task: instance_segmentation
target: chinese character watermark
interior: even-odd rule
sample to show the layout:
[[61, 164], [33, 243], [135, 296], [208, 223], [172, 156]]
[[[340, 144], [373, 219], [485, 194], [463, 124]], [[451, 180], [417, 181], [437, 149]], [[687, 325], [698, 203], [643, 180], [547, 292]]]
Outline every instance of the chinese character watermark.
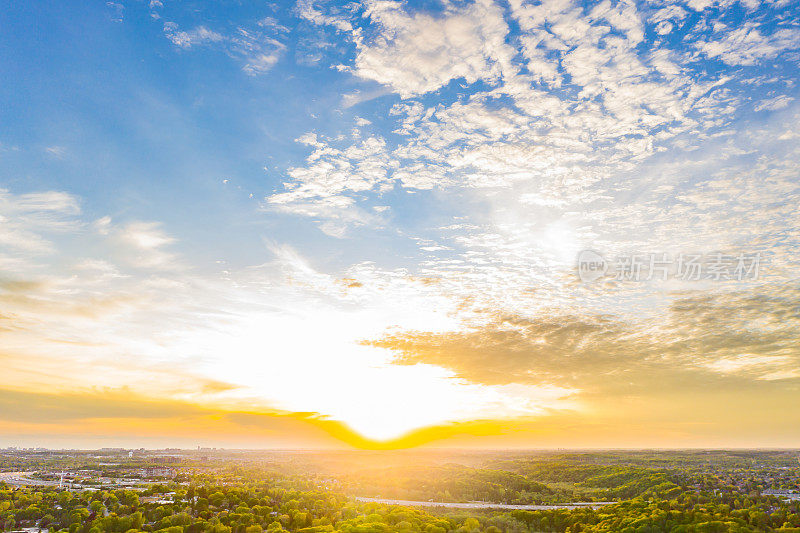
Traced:
[[577, 273], [582, 282], [591, 282], [604, 277], [619, 281], [664, 281], [671, 279], [686, 281], [735, 281], [758, 280], [761, 266], [761, 252], [752, 253], [726, 254], [717, 252], [708, 254], [679, 254], [674, 256], [664, 253], [632, 254], [616, 256], [613, 261], [608, 261], [599, 253], [593, 250], [583, 250], [577, 257]]

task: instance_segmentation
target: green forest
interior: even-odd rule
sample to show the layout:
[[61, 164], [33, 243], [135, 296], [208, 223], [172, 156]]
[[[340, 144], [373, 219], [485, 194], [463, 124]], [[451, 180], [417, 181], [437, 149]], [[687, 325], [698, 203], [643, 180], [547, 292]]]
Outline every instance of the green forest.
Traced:
[[[272, 461], [259, 457], [219, 458], [200, 463], [188, 456], [176, 469], [175, 478], [146, 482], [127, 488], [64, 489], [54, 485], [48, 487], [0, 485], [0, 526], [6, 531], [44, 531], [66, 533], [242, 533], [281, 532], [316, 533], [335, 531], [352, 533], [407, 532], [443, 533], [510, 532], [622, 532], [627, 533], [757, 531], [800, 532], [800, 503], [761, 493], [769, 489], [797, 490], [798, 466], [782, 456], [735, 457], [719, 453], [697, 461], [684, 457], [656, 460], [632, 453], [595, 456], [578, 454], [507, 458], [491, 457], [419, 458], [419, 464], [354, 469], [349, 458], [319, 456]], [[148, 462], [145, 458], [108, 468], [82, 457], [50, 459], [4, 458], [3, 470], [37, 467], [39, 473], [68, 468], [99, 469], [96, 483], [102, 485]], [[615, 503], [596, 508], [523, 510], [465, 509], [408, 506], [356, 501], [355, 496], [450, 502], [489, 502], [507, 504], [557, 504], [610, 501]], [[402, 462], [415, 463], [406, 456]]]

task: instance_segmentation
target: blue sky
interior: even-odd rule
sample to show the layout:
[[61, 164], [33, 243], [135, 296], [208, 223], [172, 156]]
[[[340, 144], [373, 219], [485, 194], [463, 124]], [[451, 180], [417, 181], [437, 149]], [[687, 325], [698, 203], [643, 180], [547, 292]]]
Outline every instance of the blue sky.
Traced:
[[[64, 187], [82, 197], [84, 210], [99, 215], [118, 212], [129, 218], [159, 218], [184, 235], [201, 241], [214, 231], [220, 245], [233, 238], [237, 244], [227, 251], [235, 255], [247, 248], [239, 238], [251, 239], [260, 233], [296, 235], [300, 231], [317, 246], [324, 246], [307, 222], [258, 209], [259, 203], [281, 188], [289, 168], [300, 166], [310, 150], [295, 140], [309, 131], [330, 137], [349, 133], [359, 116], [372, 122], [364, 132], [378, 135], [392, 148], [404, 141], [392, 132], [398, 121], [388, 110], [405, 99], [353, 68], [356, 45], [333, 26], [313, 24], [310, 7], [263, 2], [201, 3], [168, 2], [164, 5], [135, 2], [63, 6], [34, 2], [7, 6], [4, 26], [3, 105], [5, 180], [19, 192]], [[772, 50], [768, 37], [753, 45], [756, 59], [724, 50], [714, 57], [697, 52], [697, 40], [717, 45], [724, 29], [715, 32], [713, 24], [750, 25], [760, 35], [796, 29], [797, 7], [778, 2], [751, 9], [741, 3], [713, 3], [701, 11], [655, 3], [643, 6], [653, 21], [659, 12], [682, 8], [670, 34], [658, 35], [658, 23], [645, 24], [644, 40], [635, 49], [643, 56], [656, 50], [684, 55], [683, 65], [696, 81], [732, 78], [724, 87], [730, 95], [751, 105], [737, 106], [721, 125], [709, 128], [706, 135], [764, 115], [763, 104], [780, 105], [796, 95], [796, 50]], [[497, 80], [468, 83], [454, 74], [426, 92], [415, 91], [413, 100], [428, 105], [447, 105], [498, 85]], [[382, 195], [395, 207], [391, 221], [401, 227], [415, 224], [418, 197], [406, 203], [407, 196], [396, 189]], [[333, 3], [322, 6], [354, 24], [368, 34], [377, 30], [363, 6]], [[519, 46], [520, 33], [509, 4], [499, 3], [508, 24], [507, 43]], [[403, 6], [404, 12], [440, 14], [446, 9], [440, 2], [413, 2]], [[582, 87], [568, 82], [556, 87], [545, 85], [551, 94], [575, 95]], [[248, 72], [248, 62], [263, 52], [271, 58], [267, 68]], [[360, 94], [375, 97], [348, 108], [346, 97]], [[256, 45], [231, 43], [246, 31]], [[512, 60], [524, 68], [525, 60], [514, 47]], [[446, 206], [432, 198], [428, 211]], [[188, 34], [183, 45], [174, 44], [180, 32]], [[500, 98], [492, 106], [510, 106], [514, 103]], [[193, 34], [205, 29], [212, 37]], [[231, 223], [236, 231], [220, 231]]]
[[[201, 243], [212, 230], [222, 242], [246, 231], [250, 239], [265, 229], [237, 216], [243, 209], [256, 214], [258, 200], [249, 199], [250, 192], [262, 197], [281, 179], [275, 168], [303, 155], [292, 140], [308, 127], [309, 113], [329, 106], [315, 106], [300, 76], [289, 79], [291, 66], [281, 67], [280, 79], [246, 75], [235, 61], [219, 50], [182, 51], [164, 37], [161, 21], [153, 20], [146, 5], [133, 4], [123, 11], [124, 21], [115, 21], [112, 7], [86, 5], [83, 13], [27, 3], [5, 35], [14, 54], [4, 54], [4, 102], [3, 123], [16, 125], [3, 140], [4, 146], [20, 147], [19, 151], [6, 155], [7, 175], [22, 190], [67, 187], [84, 199], [84, 209], [96, 214], [119, 213], [131, 218], [160, 218]], [[55, 146], [64, 153], [42, 158], [42, 150]], [[216, 229], [232, 223], [240, 227], [223, 235]], [[260, 223], [270, 227], [279, 222], [258, 217]], [[193, 8], [179, 14], [191, 20]], [[263, 5], [258, 18], [271, 11]], [[253, 9], [235, 15], [251, 16]], [[222, 179], [230, 179], [231, 187], [225, 187]]]
[[[217, 406], [317, 413], [378, 439], [426, 426], [479, 419], [547, 420], [547, 416], [604, 416], [632, 397], [663, 411], [660, 429], [642, 426], [631, 439], [647, 445], [660, 435], [677, 443], [742, 443], [731, 427], [696, 430], [667, 407], [669, 398], [691, 396], [690, 386], [718, 392], [706, 400], [722, 410], [732, 389], [777, 402], [798, 395], [797, 306], [799, 173], [800, 5], [784, 0], [588, 1], [552, 0], [212, 2], [121, 0], [89, 3], [5, 2], [0, 31], [0, 256], [5, 312], [14, 321], [4, 354], [19, 384], [50, 386], [78, 363], [107, 369], [102, 379], [75, 374], [71, 395], [102, 387]], [[583, 249], [597, 250], [608, 259], [631, 254], [757, 254], [765, 261], [757, 280], [579, 283], [574, 260]], [[418, 389], [420, 403], [401, 410], [390, 399], [367, 406], [327, 383], [329, 376], [346, 388], [371, 380], [376, 392]], [[211, 395], [168, 374], [188, 364], [199, 384], [215, 379], [228, 384]], [[307, 368], [320, 368], [316, 395], [296, 395]], [[783, 430], [767, 421], [756, 429], [773, 443], [783, 442]], [[669, 386], [663, 397], [646, 392], [656, 376]], [[728, 309], [757, 309], [757, 321]], [[266, 379], [285, 383], [274, 392], [263, 385]], [[10, 428], [24, 440], [37, 430]]]

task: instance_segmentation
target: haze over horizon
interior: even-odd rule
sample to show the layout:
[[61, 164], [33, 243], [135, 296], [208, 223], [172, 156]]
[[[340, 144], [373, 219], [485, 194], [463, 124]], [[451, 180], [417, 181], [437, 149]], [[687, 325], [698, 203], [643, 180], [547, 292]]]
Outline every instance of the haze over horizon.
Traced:
[[101, 3], [4, 2], [0, 28], [0, 447], [369, 448], [796, 448], [800, 440], [800, 84], [800, 3], [783, 0], [408, 0], [241, 2], [115, 0]]

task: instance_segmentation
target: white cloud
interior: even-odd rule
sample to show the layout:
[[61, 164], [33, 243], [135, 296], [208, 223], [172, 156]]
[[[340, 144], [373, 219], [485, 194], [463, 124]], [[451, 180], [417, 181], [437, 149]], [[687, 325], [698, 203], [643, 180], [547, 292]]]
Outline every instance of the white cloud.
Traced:
[[[727, 78], [696, 80], [684, 64], [686, 56], [644, 42], [644, 17], [631, 2], [602, 2], [588, 13], [572, 0], [545, 0], [539, 3], [510, 1], [510, 16], [521, 29], [522, 59], [514, 54], [504, 13], [492, 2], [476, 1], [458, 5], [448, 4], [440, 15], [411, 10], [399, 2], [371, 2], [366, 5], [367, 28], [349, 30], [339, 23], [337, 31], [347, 32], [357, 46], [353, 74], [382, 83], [405, 99], [390, 111], [402, 140], [394, 147], [381, 140], [370, 149], [359, 139], [348, 148], [307, 138], [300, 139], [315, 149], [303, 165], [291, 169], [283, 190], [269, 197], [268, 202], [284, 210], [336, 223], [338, 235], [345, 220], [358, 224], [367, 219], [357, 203], [399, 185], [407, 189], [492, 188], [526, 187], [525, 198], [541, 205], [563, 205], [566, 192], [587, 201], [602, 194], [592, 186], [605, 175], [631, 167], [659, 152], [670, 139], [700, 131], [701, 126], [721, 128], [729, 119], [739, 100], [722, 86]], [[457, 91], [464, 96], [451, 103], [438, 102], [427, 107], [413, 97], [436, 90], [459, 76], [469, 82], [483, 80], [491, 86], [472, 95], [469, 88]], [[676, 9], [656, 13], [648, 23], [685, 18], [687, 12]], [[324, 16], [314, 18], [315, 23], [330, 23]]]
[[592, 20], [603, 20], [607, 22], [616, 30], [622, 33], [626, 36], [629, 43], [634, 46], [642, 42], [644, 38], [644, 27], [642, 23], [641, 18], [634, 2], [620, 1], [614, 3], [609, 0], [604, 0], [592, 9], [590, 16]]
[[269, 54], [261, 53], [249, 58], [247, 63], [243, 66], [243, 70], [249, 74], [254, 75], [261, 74], [269, 70], [278, 62], [280, 55], [276, 53]]
[[[358, 36], [356, 55], [369, 54], [373, 67], [366, 76], [355, 63], [353, 74], [387, 84], [401, 99], [390, 111], [396, 137], [382, 139], [377, 150], [366, 150], [363, 138], [331, 140], [310, 134], [298, 139], [313, 151], [302, 164], [290, 170], [288, 183], [267, 202], [293, 213], [308, 216], [332, 235], [344, 236], [347, 225], [364, 224], [364, 213], [388, 202], [386, 191], [416, 193], [454, 217], [434, 236], [407, 235], [421, 253], [412, 273], [431, 281], [440, 293], [463, 303], [458, 314], [466, 322], [486, 320], [480, 309], [535, 318], [557, 311], [620, 316], [646, 331], [676, 297], [663, 287], [577, 286], [573, 272], [575, 256], [584, 247], [598, 247], [611, 256], [629, 251], [654, 252], [771, 250], [772, 283], [782, 283], [798, 266], [791, 250], [800, 245], [798, 201], [796, 114], [788, 111], [791, 76], [776, 74], [770, 99], [755, 105], [780, 112], [762, 118], [779, 122], [744, 126], [735, 122], [738, 111], [753, 104], [740, 69], [704, 70], [705, 56], [666, 47], [661, 39], [643, 40], [663, 23], [689, 22], [686, 9], [662, 9], [650, 14], [630, 2], [604, 3], [587, 13], [580, 3], [567, 0], [509, 1], [509, 14], [520, 28], [522, 53], [506, 64], [494, 43], [475, 47], [477, 26], [464, 32], [463, 48], [452, 49], [446, 30], [431, 43], [417, 43], [418, 33], [433, 21], [462, 21], [481, 3], [465, 3], [436, 16], [409, 11], [395, 2], [386, 3], [380, 16], [373, 14]], [[470, 58], [461, 68], [471, 69], [471, 78], [489, 82], [480, 88], [453, 86], [456, 98], [438, 98], [430, 93], [458, 76], [448, 66], [426, 78], [426, 69], [437, 62], [439, 49]], [[757, 33], [719, 53], [726, 58], [769, 57], [787, 37], [753, 26]], [[724, 375], [729, 362], [708, 356], [702, 367]], [[689, 46], [705, 47], [704, 31], [696, 31]], [[748, 42], [765, 38], [773, 48], [761, 49]], [[714, 299], [718, 293], [705, 286], [699, 289]], [[395, 55], [394, 65], [385, 69], [390, 53]], [[509, 40], [506, 28], [495, 34]], [[688, 289], [677, 283], [667, 289]], [[770, 376], [781, 369], [769, 367]]]
[[128, 224], [121, 229], [120, 237], [137, 247], [144, 250], [151, 250], [159, 248], [172, 243], [174, 239], [166, 235], [160, 228], [159, 223], [147, 222], [134, 222]]
[[375, 26], [369, 36], [354, 31], [353, 37], [358, 48], [352, 72], [358, 76], [387, 85], [404, 98], [436, 90], [455, 79], [464, 78], [468, 84], [479, 80], [494, 81], [500, 77], [512, 53], [503, 42], [508, 30], [499, 7], [489, 0], [480, 0], [463, 9], [449, 11], [440, 16], [434, 16], [423, 13], [410, 14], [401, 2], [372, 1], [367, 4], [366, 15]]
[[231, 52], [236, 55], [241, 56], [244, 63], [242, 68], [248, 75], [257, 75], [265, 73], [275, 66], [285, 51], [285, 45], [277, 39], [270, 37], [265, 33], [265, 29], [270, 32], [280, 34], [286, 32], [286, 28], [278, 25], [268, 24], [261, 21], [257, 30], [248, 30], [242, 27], [238, 28], [236, 36], [231, 39]]
[[[326, 5], [321, 9], [316, 6], [315, 0], [298, 0], [296, 4], [296, 11], [301, 18], [318, 25], [329, 25], [335, 27], [338, 31], [347, 32], [351, 32], [354, 28], [348, 20], [348, 14], [339, 12], [335, 9], [338, 7], [329, 2], [325, 2]], [[340, 9], [347, 10], [346, 6]]]
[[189, 31], [180, 31], [176, 23], [170, 22], [164, 22], [164, 32], [168, 39], [175, 45], [186, 50], [200, 46], [217, 46], [233, 57], [237, 58], [242, 64], [242, 69], [246, 74], [254, 76], [266, 73], [276, 65], [285, 51], [286, 47], [280, 39], [284, 38], [288, 29], [278, 24], [271, 17], [259, 21], [252, 27], [237, 27], [235, 32], [230, 35], [225, 35], [201, 25]]
[[62, 146], [55, 145], [51, 146], [45, 147], [45, 151], [50, 155], [57, 158], [62, 158], [67, 154], [67, 149]]
[[721, 35], [717, 34], [717, 39], [697, 43], [696, 47], [709, 58], [717, 58], [730, 65], [753, 65], [761, 61], [774, 58], [786, 51], [800, 49], [800, 29], [792, 28], [779, 29], [768, 35], [761, 32], [754, 22], [746, 22], [737, 28], [724, 30]]
[[111, 20], [115, 22], [122, 22], [124, 17], [124, 9], [126, 7], [122, 4], [117, 2], [112, 2], [108, 1], [110, 2], [106, 2], [106, 6], [110, 9]]
[[783, 109], [789, 106], [789, 104], [795, 99], [785, 95], [779, 95], [759, 102], [755, 107], [755, 111], [761, 111], [765, 110], [772, 111]]
[[390, 186], [389, 171], [392, 165], [384, 139], [373, 135], [343, 149], [337, 148], [329, 141], [319, 139], [316, 134], [308, 133], [300, 137], [297, 141], [313, 148], [304, 166], [289, 169], [288, 173], [291, 180], [284, 184], [285, 191], [274, 194], [268, 197], [266, 206], [302, 215], [329, 219], [321, 223], [321, 229], [330, 235], [344, 236], [346, 224], [361, 224], [378, 221], [373, 214], [356, 207], [350, 193], [361, 193]]
[[392, 93], [390, 88], [385, 87], [381, 87], [374, 90], [357, 90], [353, 92], [342, 95], [342, 108], [347, 109], [354, 106]]
[[167, 37], [173, 44], [182, 48], [187, 49], [203, 44], [220, 42], [224, 40], [223, 35], [214, 31], [210, 30], [204, 26], [200, 26], [188, 31], [179, 31], [177, 25], [173, 23], [164, 23], [164, 30]]
[[675, 25], [685, 20], [688, 16], [688, 12], [682, 7], [676, 4], [672, 4], [661, 8], [650, 15], [649, 19], [649, 23], [655, 26], [655, 31], [660, 35], [667, 35], [674, 29]]
[[168, 246], [176, 240], [164, 232], [159, 223], [138, 221], [115, 227], [111, 233], [115, 241], [121, 244], [121, 257], [134, 266], [151, 269], [174, 269], [183, 267], [178, 260], [175, 254], [167, 250]]
[[81, 213], [78, 198], [65, 192], [53, 191], [19, 194], [14, 194], [5, 189], [0, 189], [0, 244], [10, 252], [6, 259], [13, 256], [24, 260], [30, 254], [48, 253], [55, 250], [49, 235], [73, 231], [79, 227], [79, 222], [75, 217]]
[[92, 222], [91, 227], [98, 235], [103, 237], [115, 247], [108, 251], [121, 262], [137, 267], [145, 268], [170, 270], [183, 266], [179, 261], [177, 255], [168, 250], [169, 246], [175, 243], [176, 239], [166, 233], [158, 222], [133, 221], [119, 224], [113, 222], [110, 216], [104, 216]]

